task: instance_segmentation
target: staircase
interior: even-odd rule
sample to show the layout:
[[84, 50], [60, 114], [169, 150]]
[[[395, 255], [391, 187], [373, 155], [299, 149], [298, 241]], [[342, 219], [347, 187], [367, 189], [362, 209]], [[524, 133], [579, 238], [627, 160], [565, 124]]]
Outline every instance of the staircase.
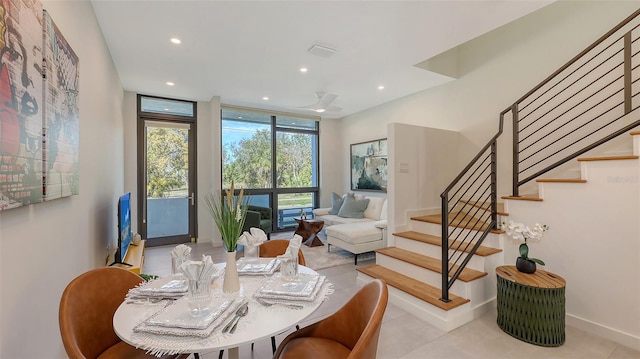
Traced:
[[[503, 263], [501, 231], [493, 229], [483, 244], [479, 246], [452, 286], [448, 302], [442, 301], [442, 260], [441, 215], [427, 215], [410, 217], [411, 230], [394, 233], [395, 246], [376, 250], [376, 264], [357, 268], [359, 281], [367, 282], [375, 278], [383, 279], [390, 287], [390, 295], [395, 303], [405, 308], [410, 308], [412, 313], [444, 331], [450, 331], [468, 322], [486, 311], [494, 298], [496, 285], [495, 268]], [[486, 228], [468, 216], [459, 215], [454, 227], [466, 231], [477, 232]], [[460, 252], [470, 253], [474, 246], [462, 241], [452, 241], [448, 255]], [[459, 265], [453, 265], [450, 274], [458, 270]]]
[[[530, 206], [544, 202], [546, 188], [558, 186], [585, 186], [588, 182], [589, 163], [638, 161], [640, 114], [640, 69], [640, 52], [633, 45], [640, 37], [640, 10], [638, 10], [506, 109], [500, 114], [499, 131], [479, 152], [442, 193], [441, 211], [438, 215], [409, 216], [409, 230], [393, 232], [395, 246], [376, 251], [376, 265], [357, 268], [359, 281], [383, 278], [390, 286], [390, 299], [441, 329], [448, 331], [468, 322], [490, 308], [496, 293], [495, 267], [515, 260], [514, 256], [505, 261], [503, 235], [498, 225], [508, 215], [505, 210], [517, 216], [545, 211]], [[498, 202], [497, 171], [498, 155], [497, 140], [502, 135], [505, 121], [509, 116], [512, 124], [512, 195], [501, 197], [507, 202], [504, 206]], [[634, 155], [578, 158], [600, 150], [601, 146], [629, 133], [634, 137]], [[565, 167], [577, 158], [581, 166], [579, 178], [542, 178]], [[520, 190], [530, 185], [535, 179], [539, 193], [520, 194]], [[638, 182], [638, 172], [626, 172], [622, 177]], [[530, 208], [515, 205], [516, 202], [526, 202]]]

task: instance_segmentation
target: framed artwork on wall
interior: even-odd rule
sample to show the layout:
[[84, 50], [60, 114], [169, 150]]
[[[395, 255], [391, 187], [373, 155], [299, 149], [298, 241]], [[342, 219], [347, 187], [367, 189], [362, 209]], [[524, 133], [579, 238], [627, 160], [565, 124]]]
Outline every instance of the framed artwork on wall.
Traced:
[[387, 146], [387, 138], [360, 143], [352, 144], [350, 149], [351, 167], [351, 190], [368, 191], [377, 191], [386, 192], [387, 188], [387, 163], [388, 159]]
[[44, 180], [43, 193], [45, 201], [79, 194], [79, 108], [78, 104], [79, 86], [79, 59], [54, 22], [45, 10], [44, 15], [44, 57], [46, 65], [44, 120], [43, 129], [44, 133], [43, 160]]
[[0, 0], [0, 211], [43, 202], [42, 149], [43, 88], [42, 73], [42, 23], [43, 9], [39, 1], [20, 1]]
[[79, 194], [79, 108], [78, 101], [79, 89], [78, 57], [39, 1], [27, 0], [0, 0], [0, 211]]

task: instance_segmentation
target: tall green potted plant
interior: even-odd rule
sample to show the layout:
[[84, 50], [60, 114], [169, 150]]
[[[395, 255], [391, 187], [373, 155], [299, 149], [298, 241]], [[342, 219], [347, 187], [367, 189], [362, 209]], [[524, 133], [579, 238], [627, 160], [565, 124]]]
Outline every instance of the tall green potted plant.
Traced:
[[234, 196], [234, 183], [232, 182], [230, 189], [224, 191], [225, 196], [218, 196], [213, 193], [206, 194], [204, 201], [221, 234], [223, 243], [227, 253], [225, 273], [224, 278], [223, 291], [227, 293], [239, 291], [240, 287], [236, 264], [236, 259], [237, 241], [241, 234], [246, 218], [247, 205], [244, 196], [244, 190], [242, 189], [237, 197]]

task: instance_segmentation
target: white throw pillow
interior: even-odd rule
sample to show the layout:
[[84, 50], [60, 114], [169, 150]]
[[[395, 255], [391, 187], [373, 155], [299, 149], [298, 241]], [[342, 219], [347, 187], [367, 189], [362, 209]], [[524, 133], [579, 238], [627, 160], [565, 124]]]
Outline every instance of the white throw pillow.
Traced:
[[386, 200], [385, 199], [383, 206], [381, 210], [380, 217], [379, 219], [382, 220], [387, 220], [388, 218], [387, 210], [388, 212], [387, 205], [388, 201]]
[[364, 213], [364, 217], [369, 218], [376, 220], [380, 220], [381, 211], [386, 199], [382, 197], [365, 197], [369, 199], [369, 203]]

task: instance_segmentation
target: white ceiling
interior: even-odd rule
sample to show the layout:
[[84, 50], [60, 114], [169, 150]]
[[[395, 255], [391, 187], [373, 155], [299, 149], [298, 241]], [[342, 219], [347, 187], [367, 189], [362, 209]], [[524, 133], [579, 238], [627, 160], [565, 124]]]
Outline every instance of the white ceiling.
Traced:
[[[340, 112], [322, 114], [327, 118], [339, 118], [443, 83], [452, 79], [414, 66], [421, 62], [549, 4], [551, 0], [517, 1], [258, 1], [136, 1], [92, 0], [95, 12], [125, 90], [150, 95], [191, 100], [208, 101], [219, 95], [223, 104], [253, 107], [318, 115], [312, 111], [295, 109], [316, 102], [315, 91], [323, 91], [339, 96], [331, 105], [343, 108]], [[316, 42], [338, 50], [329, 59], [306, 52]], [[172, 36], [182, 39], [180, 46], [169, 43]], [[299, 73], [299, 67], [308, 67], [307, 74]], [[172, 88], [166, 85], [167, 80], [176, 83]], [[378, 90], [378, 85], [385, 85], [385, 90]]]

